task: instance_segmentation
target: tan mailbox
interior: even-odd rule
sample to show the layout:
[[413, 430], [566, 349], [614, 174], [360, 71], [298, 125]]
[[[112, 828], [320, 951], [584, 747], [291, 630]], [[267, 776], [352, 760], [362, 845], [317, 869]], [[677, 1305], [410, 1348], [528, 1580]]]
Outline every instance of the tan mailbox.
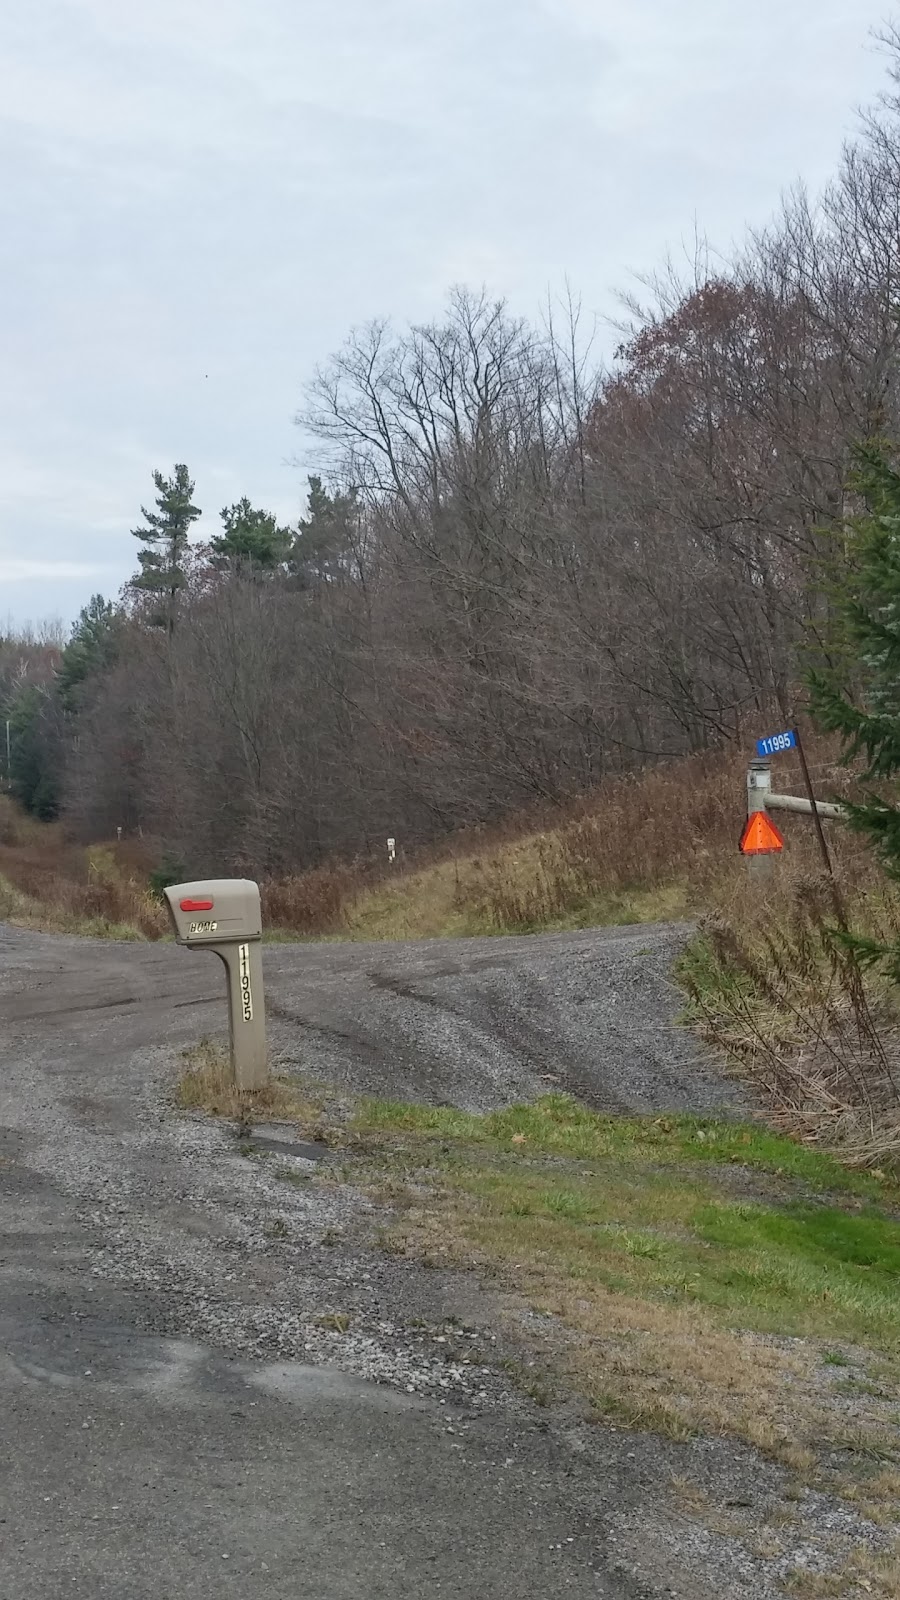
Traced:
[[261, 931], [260, 891], [255, 881], [238, 879], [219, 879], [170, 886], [164, 890], [177, 941], [191, 949], [209, 948], [221, 958], [227, 971], [232, 1065], [238, 1091], [260, 1089], [267, 1081], [267, 1063], [264, 1001], [260, 947]]

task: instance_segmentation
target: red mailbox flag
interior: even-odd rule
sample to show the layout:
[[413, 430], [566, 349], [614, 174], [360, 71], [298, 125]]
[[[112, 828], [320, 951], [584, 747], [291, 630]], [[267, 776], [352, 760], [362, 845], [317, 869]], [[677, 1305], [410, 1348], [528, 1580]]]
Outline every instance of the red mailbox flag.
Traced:
[[752, 812], [747, 820], [740, 842], [740, 851], [747, 855], [778, 853], [784, 848], [784, 840], [779, 830], [764, 810]]

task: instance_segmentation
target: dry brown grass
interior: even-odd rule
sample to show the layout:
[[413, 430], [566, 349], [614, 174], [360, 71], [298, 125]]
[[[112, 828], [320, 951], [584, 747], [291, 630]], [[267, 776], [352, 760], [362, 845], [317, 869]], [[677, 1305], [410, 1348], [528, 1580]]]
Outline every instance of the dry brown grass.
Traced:
[[148, 867], [133, 845], [98, 845], [85, 849], [68, 842], [60, 824], [41, 824], [22, 815], [5, 796], [0, 796], [0, 916], [14, 924], [54, 931], [106, 937], [156, 939], [168, 929], [164, 911], [147, 889]]
[[[507, 818], [500, 826], [466, 830], [405, 856], [392, 870], [382, 854], [332, 864], [261, 883], [264, 923], [270, 932], [287, 936], [384, 939], [526, 931], [625, 922], [675, 920], [711, 907], [744, 917], [748, 909], [747, 875], [736, 849], [744, 813], [745, 751], [733, 749], [658, 764], [628, 777], [611, 778], [566, 806]], [[135, 840], [84, 850], [67, 842], [60, 826], [33, 823], [0, 797], [0, 874], [21, 898], [6, 914], [48, 926], [90, 931], [130, 928], [141, 937], [155, 938], [166, 932], [166, 915], [146, 890], [152, 863]], [[775, 903], [797, 878], [818, 870], [813, 832], [806, 818], [789, 816], [783, 820], [789, 847], [768, 899]], [[828, 744], [810, 739], [809, 754], [816, 785], [823, 796], [846, 791], [847, 783]], [[846, 881], [874, 882], [869, 856], [843, 829], [832, 832]], [[799, 774], [785, 755], [777, 768], [778, 786], [800, 792]]]
[[[384, 939], [559, 929], [609, 923], [678, 919], [712, 907], [744, 918], [751, 906], [746, 868], [736, 850], [745, 812], [746, 750], [730, 749], [662, 763], [626, 777], [607, 779], [589, 794], [553, 811], [508, 818], [501, 827], [463, 831], [408, 859], [393, 872], [382, 857], [323, 867], [263, 886], [267, 920], [272, 927], [308, 935]], [[788, 846], [766, 901], [788, 900], [794, 883], [821, 870], [812, 828], [807, 818], [785, 814], [781, 820]], [[844, 881], [864, 892], [878, 881], [869, 854], [847, 831], [835, 828], [830, 835]], [[824, 797], [845, 794], [852, 788], [831, 744], [808, 736], [808, 754], [817, 791]], [[801, 793], [800, 771], [789, 754], [776, 767], [777, 788]]]
[[518, 931], [679, 917], [703, 902], [712, 880], [731, 872], [742, 803], [742, 762], [733, 755], [713, 754], [703, 760], [682, 761], [602, 784], [588, 797], [547, 815], [537, 827], [533, 818], [510, 818], [502, 828], [454, 836], [393, 874], [380, 861], [298, 875], [288, 885], [266, 884], [264, 892], [271, 923], [289, 930], [367, 938], [395, 938]]
[[900, 1471], [893, 1467], [875, 1473], [860, 1482], [850, 1481], [841, 1487], [843, 1497], [852, 1502], [864, 1517], [877, 1524], [890, 1525], [900, 1519]]
[[204, 1040], [182, 1052], [182, 1067], [175, 1089], [176, 1102], [182, 1109], [205, 1112], [213, 1116], [234, 1121], [250, 1132], [254, 1122], [272, 1119], [292, 1122], [308, 1137], [326, 1141], [336, 1136], [340, 1121], [340, 1100], [324, 1090], [273, 1074], [263, 1089], [240, 1092], [235, 1086], [228, 1052], [216, 1042]]
[[375, 877], [375, 865], [334, 863], [280, 879], [266, 879], [261, 886], [262, 907], [265, 926], [302, 935], [314, 936], [346, 931], [349, 908], [359, 896], [368, 880]]
[[[826, 875], [808, 818], [780, 815], [788, 846], [769, 883], [754, 882], [741, 867], [708, 886], [701, 935], [681, 963], [679, 975], [690, 1001], [689, 1015], [707, 1039], [737, 1062], [743, 1075], [752, 1077], [775, 1125], [801, 1139], [836, 1150], [845, 1161], [873, 1167], [900, 1167], [900, 1003], [896, 989], [873, 968], [864, 968], [838, 931], [844, 919], [853, 933], [886, 945], [900, 941], [900, 892], [861, 837], [836, 823], [827, 829], [835, 883]], [[813, 744], [812, 773], [817, 794], [860, 798], [853, 777], [835, 763], [828, 743]], [[787, 761], [775, 767], [776, 789], [800, 792], [800, 772]]]
[[606, 782], [557, 820], [555, 825], [519, 843], [507, 846], [484, 863], [480, 881], [466, 887], [466, 899], [486, 921], [498, 929], [527, 929], [586, 919], [605, 902], [626, 917], [631, 899], [643, 892], [656, 896], [668, 886], [683, 907], [702, 902], [710, 885], [732, 861], [741, 805], [742, 762], [730, 753], [713, 753], [706, 757], [681, 761]]
[[[704, 1037], [738, 1062], [743, 1074], [754, 1081], [775, 1125], [804, 1140], [839, 1150], [844, 1161], [875, 1168], [900, 1166], [900, 1005], [895, 988], [874, 971], [863, 969], [836, 931], [834, 906], [827, 878], [798, 880], [781, 900], [755, 909], [738, 924], [715, 914], [702, 919], [700, 936], [679, 961], [679, 978], [689, 998], [690, 1015]], [[846, 889], [844, 898], [854, 931], [890, 944], [900, 938], [900, 896], [893, 886], [877, 885], [867, 892]]]
[[886, 1552], [858, 1551], [838, 1572], [812, 1573], [804, 1569], [798, 1569], [786, 1579], [788, 1592], [798, 1600], [863, 1600], [870, 1596], [874, 1600], [897, 1600], [900, 1595], [900, 1545], [895, 1550]]

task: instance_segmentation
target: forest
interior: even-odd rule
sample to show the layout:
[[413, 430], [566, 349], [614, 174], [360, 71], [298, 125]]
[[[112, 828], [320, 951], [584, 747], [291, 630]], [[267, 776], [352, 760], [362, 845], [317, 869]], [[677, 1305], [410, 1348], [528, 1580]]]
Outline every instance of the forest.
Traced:
[[202, 544], [190, 537], [204, 494], [185, 463], [154, 470], [148, 507], [135, 515], [135, 577], [118, 598], [93, 597], [66, 639], [52, 629], [0, 636], [0, 716], [9, 721], [11, 790], [35, 817], [61, 818], [81, 841], [139, 833], [191, 873], [289, 874], [334, 858], [362, 858], [393, 836], [409, 849], [531, 807], [560, 807], [609, 777], [733, 743], [770, 713], [784, 726], [793, 719], [806, 670], [828, 657], [831, 584], [853, 502], [849, 471], [860, 442], [900, 438], [900, 97], [894, 77], [820, 196], [795, 186], [774, 218], [724, 259], [699, 243], [684, 269], [668, 263], [627, 304], [613, 359], [598, 359], [599, 334], [573, 294], [528, 322], [482, 292], [456, 288], [434, 323], [398, 328], [379, 321], [353, 332], [308, 384], [297, 420], [318, 451], [302, 514], [290, 528], [245, 499], [221, 512], [221, 533]]

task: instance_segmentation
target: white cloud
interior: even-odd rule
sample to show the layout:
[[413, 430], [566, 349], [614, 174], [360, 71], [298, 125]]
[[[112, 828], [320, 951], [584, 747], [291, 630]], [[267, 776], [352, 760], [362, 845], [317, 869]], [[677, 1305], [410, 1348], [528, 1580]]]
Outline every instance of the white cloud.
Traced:
[[41, 0], [41, 4], [0, 7], [0, 143], [6, 178], [0, 193], [0, 290], [4, 312], [4, 384], [0, 399], [0, 581], [12, 586], [17, 606], [76, 613], [103, 571], [114, 590], [134, 569], [133, 527], [151, 493], [150, 469], [187, 461], [208, 517], [242, 492], [288, 516], [300, 511], [302, 474], [289, 464], [303, 446], [291, 424], [305, 378], [354, 324], [376, 315], [431, 317], [452, 280], [484, 281], [529, 313], [568, 275], [589, 312], [610, 308], [610, 287], [653, 265], [694, 223], [725, 245], [747, 218], [760, 223], [800, 168], [818, 183], [833, 164], [855, 103], [872, 97], [884, 67], [866, 47], [866, 30], [881, 20], [884, 0], [759, 0], [754, 8], [703, 0], [280, 0]]

